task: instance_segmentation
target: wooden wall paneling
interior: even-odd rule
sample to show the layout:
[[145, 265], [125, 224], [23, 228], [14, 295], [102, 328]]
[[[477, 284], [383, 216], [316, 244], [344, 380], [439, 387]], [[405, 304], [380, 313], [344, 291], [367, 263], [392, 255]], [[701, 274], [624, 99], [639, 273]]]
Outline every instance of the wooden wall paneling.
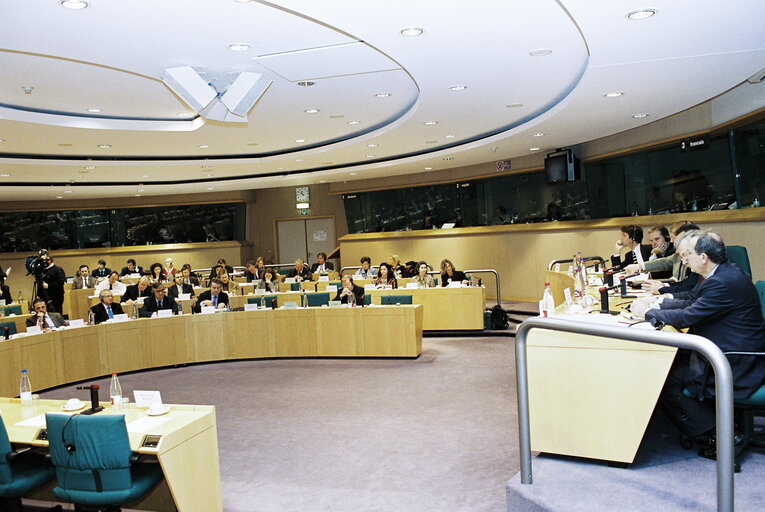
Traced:
[[[0, 341], [0, 368], [2, 368], [2, 372], [0, 372], [0, 396], [15, 397], [19, 395], [19, 388], [21, 371], [20, 344], [14, 341]], [[32, 382], [33, 386], [36, 383]]]

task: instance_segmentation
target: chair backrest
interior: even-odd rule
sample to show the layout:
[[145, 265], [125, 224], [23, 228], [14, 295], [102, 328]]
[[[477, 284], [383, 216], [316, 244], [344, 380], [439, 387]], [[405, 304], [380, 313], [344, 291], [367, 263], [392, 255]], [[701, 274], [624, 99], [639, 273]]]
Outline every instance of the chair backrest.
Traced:
[[262, 304], [269, 308], [273, 307], [272, 304], [277, 299], [276, 295], [262, 295], [264, 296], [248, 297], [247, 302], [249, 304], [256, 304], [260, 305]]
[[1, 416], [0, 419], [0, 484], [7, 484], [12, 482], [13, 478], [9, 464], [6, 460], [6, 456], [11, 450], [9, 438]]
[[319, 292], [315, 293], [306, 294], [307, 302], [308, 307], [319, 307], [322, 305], [328, 305], [329, 301], [329, 292]]
[[71, 416], [55, 413], [46, 413], [46, 419], [51, 460], [56, 469], [58, 487], [64, 491], [93, 491], [98, 492], [130, 489], [132, 484], [130, 465], [131, 450], [124, 415], [111, 415], [97, 416], [75, 415]]
[[9, 334], [12, 335], [17, 333], [17, 330], [16, 323], [12, 321], [10, 322], [6, 322], [0, 323], [0, 336], [4, 336], [4, 328], [7, 327], [9, 328]]
[[342, 287], [342, 282], [340, 281], [331, 281], [327, 284], [336, 286], [338, 290]]
[[381, 295], [381, 304], [384, 305], [407, 304], [412, 304], [412, 295]]
[[276, 272], [280, 275], [287, 275], [291, 269], [292, 268], [279, 268]]
[[290, 283], [290, 287], [291, 291], [300, 291], [301, 289], [301, 283], [299, 282], [292, 282], [294, 283]]
[[364, 305], [367, 306], [372, 304], [372, 296], [370, 293], [366, 293], [365, 291], [364, 298]]
[[733, 263], [734, 263], [751, 278], [752, 274], [748, 253], [746, 247], [734, 245], [727, 245], [726, 250], [727, 258]]
[[765, 281], [758, 281], [754, 284], [758, 292], [760, 300], [763, 317], [765, 319]]
[[20, 304], [16, 304], [18, 305], [6, 306], [5, 307], [4, 314], [7, 316], [11, 314], [20, 315], [22, 314], [22, 308]]

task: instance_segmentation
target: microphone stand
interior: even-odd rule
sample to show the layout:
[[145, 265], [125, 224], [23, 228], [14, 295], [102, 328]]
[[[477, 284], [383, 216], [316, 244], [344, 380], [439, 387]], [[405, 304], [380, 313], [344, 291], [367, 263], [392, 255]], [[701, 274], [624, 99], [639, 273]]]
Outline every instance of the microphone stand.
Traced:
[[101, 411], [105, 408], [99, 405], [99, 385], [94, 384], [89, 386], [76, 386], [78, 390], [86, 389], [90, 389], [91, 401], [91, 408], [84, 411], [79, 414], [86, 415], [91, 415]]

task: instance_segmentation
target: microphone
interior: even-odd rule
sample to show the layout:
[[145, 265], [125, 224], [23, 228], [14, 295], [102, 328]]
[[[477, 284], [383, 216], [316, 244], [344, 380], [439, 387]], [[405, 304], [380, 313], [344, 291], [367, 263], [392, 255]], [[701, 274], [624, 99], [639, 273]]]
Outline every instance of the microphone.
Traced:
[[609, 299], [608, 292], [618, 287], [616, 286], [612, 286], [608, 287], [604, 286], [599, 288], [600, 296], [601, 307], [600, 314], [618, 314], [618, 312], [609, 310]]
[[632, 295], [627, 295], [627, 277], [633, 277], [631, 276], [622, 276], [620, 279], [621, 283], [620, 284], [621, 289], [620, 290], [620, 298], [636, 298], [636, 296]]
[[87, 389], [90, 390], [91, 402], [91, 408], [84, 411], [80, 414], [87, 415], [91, 415], [104, 409], [99, 404], [99, 393], [100, 385], [95, 384], [88, 386], [77, 386], [76, 389], [81, 390]]

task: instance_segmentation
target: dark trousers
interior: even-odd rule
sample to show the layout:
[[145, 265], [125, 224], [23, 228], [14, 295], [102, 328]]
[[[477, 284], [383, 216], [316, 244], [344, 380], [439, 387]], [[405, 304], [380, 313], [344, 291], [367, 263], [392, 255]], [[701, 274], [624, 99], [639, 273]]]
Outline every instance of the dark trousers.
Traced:
[[706, 399], [702, 401], [687, 396], [683, 393], [685, 377], [689, 367], [689, 351], [679, 350], [673, 363], [666, 381], [659, 398], [658, 406], [682, 433], [692, 439], [698, 437], [715, 428], [716, 423], [715, 412], [715, 399]]

